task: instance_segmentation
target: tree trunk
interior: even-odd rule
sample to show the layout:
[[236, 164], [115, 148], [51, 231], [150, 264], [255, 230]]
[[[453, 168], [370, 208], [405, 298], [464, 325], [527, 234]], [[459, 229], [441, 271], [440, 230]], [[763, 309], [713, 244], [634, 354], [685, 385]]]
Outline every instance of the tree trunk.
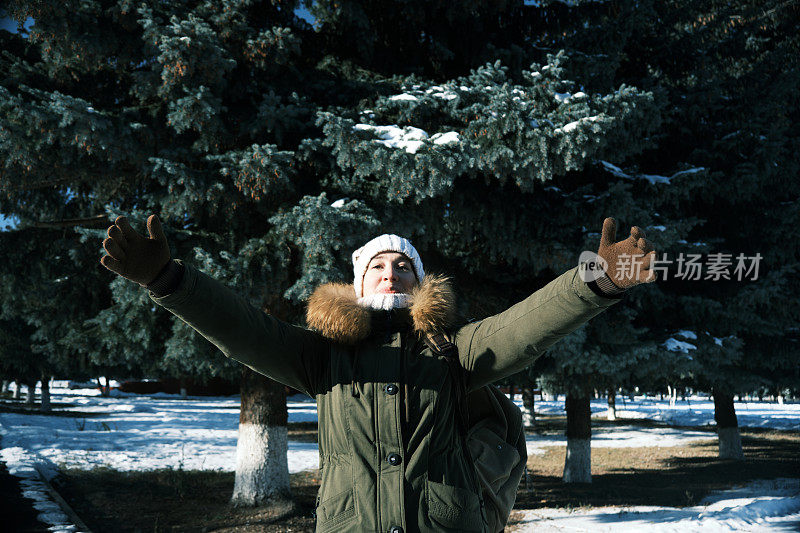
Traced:
[[186, 399], [188, 395], [187, 386], [187, 381], [186, 377], [180, 377], [179, 380], [180, 395], [182, 399]]
[[780, 392], [777, 396], [777, 403], [780, 405], [784, 405], [784, 395], [781, 393]]
[[733, 396], [714, 388], [712, 392], [715, 408], [715, 420], [717, 424], [719, 441], [719, 457], [726, 459], [742, 459], [744, 458], [739, 428], [734, 406]]
[[287, 412], [284, 386], [277, 383], [243, 366], [241, 384], [241, 406], [236, 458], [235, 484], [231, 502], [234, 506], [254, 506], [267, 504], [276, 507], [280, 513], [293, 511], [289, 479], [287, 452], [288, 448]]
[[2, 383], [2, 394], [6, 394], [8, 392], [9, 388], [9, 381], [7, 380], [3, 380]]
[[110, 390], [109, 381], [106, 376], [102, 376], [97, 378], [98, 385], [101, 393], [101, 396], [106, 397], [110, 396]]
[[616, 393], [615, 388], [611, 387], [608, 391], [607, 401], [608, 403], [607, 419], [611, 421], [615, 421], [617, 417], [616, 416], [616, 403], [615, 401], [616, 397]]
[[50, 381], [50, 376], [43, 375], [41, 379], [41, 399], [40, 410], [43, 412], [51, 412], [51, 406], [50, 389], [49, 385]]
[[15, 380], [15, 389], [13, 397], [16, 401], [21, 399], [21, 383], [19, 380]]
[[533, 387], [527, 386], [522, 388], [521, 392], [523, 405], [522, 409], [523, 427], [527, 429], [532, 429], [535, 425], [535, 405]]
[[35, 402], [35, 393], [36, 385], [37, 381], [32, 381], [27, 384], [27, 388], [26, 405], [33, 405]]
[[590, 400], [588, 396], [576, 398], [569, 392], [566, 397], [567, 425], [567, 447], [563, 478], [564, 483], [591, 483], [591, 419]]
[[513, 382], [509, 384], [509, 398], [512, 402], [514, 401], [515, 393], [515, 386]]

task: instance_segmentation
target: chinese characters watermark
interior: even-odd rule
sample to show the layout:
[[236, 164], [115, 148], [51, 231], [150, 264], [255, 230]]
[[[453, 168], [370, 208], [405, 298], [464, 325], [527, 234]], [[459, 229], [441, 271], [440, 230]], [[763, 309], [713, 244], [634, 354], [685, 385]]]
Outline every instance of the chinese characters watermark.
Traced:
[[[667, 253], [653, 256], [651, 269], [662, 282], [670, 279], [692, 281], [747, 280], [754, 281], [758, 279], [760, 262], [762, 258], [760, 253], [750, 256], [741, 253], [736, 255], [729, 253], [712, 253], [706, 255], [682, 252], [674, 259], [670, 259]], [[623, 254], [618, 257], [614, 276], [619, 280], [638, 278], [641, 271], [650, 260], [646, 256]], [[585, 281], [595, 281], [604, 275], [608, 270], [606, 262], [595, 253], [586, 251], [581, 253], [579, 260], [581, 267], [581, 278]]]

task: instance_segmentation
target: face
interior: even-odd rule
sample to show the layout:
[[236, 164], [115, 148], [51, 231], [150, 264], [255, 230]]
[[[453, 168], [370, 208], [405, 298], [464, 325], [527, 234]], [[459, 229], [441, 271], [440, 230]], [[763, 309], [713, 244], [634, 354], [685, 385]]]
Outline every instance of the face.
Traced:
[[417, 281], [412, 262], [403, 254], [395, 252], [384, 252], [373, 257], [369, 263], [363, 281], [362, 296], [368, 296], [378, 293], [408, 293], [416, 285]]

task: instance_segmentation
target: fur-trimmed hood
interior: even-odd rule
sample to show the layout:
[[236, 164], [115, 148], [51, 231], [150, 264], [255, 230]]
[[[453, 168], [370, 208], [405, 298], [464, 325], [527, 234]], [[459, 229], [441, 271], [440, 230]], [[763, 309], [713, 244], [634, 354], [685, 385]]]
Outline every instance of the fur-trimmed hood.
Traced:
[[[356, 344], [370, 335], [373, 310], [358, 305], [353, 284], [329, 283], [317, 288], [309, 298], [306, 317], [308, 326], [330, 339], [345, 344]], [[455, 297], [449, 279], [443, 276], [427, 275], [420, 284], [413, 289], [410, 295], [409, 313], [414, 329], [425, 335], [449, 328], [455, 323], [456, 317]]]

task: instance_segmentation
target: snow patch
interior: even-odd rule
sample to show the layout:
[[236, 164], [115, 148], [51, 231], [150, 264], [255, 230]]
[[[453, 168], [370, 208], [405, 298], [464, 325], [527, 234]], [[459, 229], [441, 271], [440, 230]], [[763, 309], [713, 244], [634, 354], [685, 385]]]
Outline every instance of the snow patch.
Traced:
[[705, 498], [696, 506], [679, 508], [655, 506], [605, 507], [586, 509], [540, 509], [520, 511], [517, 515], [515, 531], [545, 533], [572, 531], [588, 531], [610, 533], [630, 533], [644, 531], [651, 533], [683, 532], [774, 531], [793, 531], [800, 520], [800, 479], [779, 478], [774, 480], [756, 481], [737, 488], [715, 492]]
[[641, 174], [637, 177], [639, 177], [646, 180], [652, 184], [669, 184], [671, 179], [671, 178], [663, 176], [657, 175], [645, 174]]
[[560, 103], [565, 103], [569, 101], [571, 99], [572, 95], [571, 93], [561, 93], [555, 92], [554, 95], [555, 100]]
[[392, 101], [418, 101], [418, 98], [416, 96], [405, 93], [397, 95], [395, 95], [390, 97], [389, 100]]
[[678, 339], [670, 338], [663, 343], [663, 345], [666, 349], [670, 351], [677, 352], [689, 353], [689, 350], [693, 350], [697, 348], [696, 346], [687, 342], [676, 340]]
[[579, 125], [591, 122], [596, 122], [600, 120], [600, 116], [593, 116], [589, 117], [583, 117], [576, 121], [571, 122], [561, 127], [554, 130], [554, 133], [569, 133], [575, 130]]
[[455, 143], [459, 141], [459, 134], [456, 132], [448, 132], [438, 133], [430, 138], [424, 130], [411, 126], [406, 126], [402, 128], [395, 125], [376, 126], [367, 124], [355, 124], [354, 129], [360, 131], [370, 131], [376, 134], [380, 138], [372, 141], [381, 144], [390, 148], [402, 148], [408, 153], [414, 154], [428, 142], [432, 142], [437, 145], [445, 145]]
[[657, 184], [664, 184], [668, 185], [674, 179], [680, 176], [692, 174], [706, 171], [706, 167], [697, 167], [679, 171], [668, 177], [666, 176], [651, 174], [640, 174], [632, 175], [625, 172], [620, 168], [606, 161], [600, 160], [600, 164], [605, 168], [605, 170], [614, 175], [626, 179], [643, 179], [654, 185]]
[[438, 145], [445, 145], [449, 144], [458, 143], [460, 139], [458, 132], [449, 132], [445, 133], [438, 133], [431, 137], [431, 141]]
[[[0, 449], [0, 457], [5, 463], [10, 474], [20, 478], [20, 484], [23, 497], [33, 501], [33, 506], [39, 513], [36, 519], [49, 526], [49, 531], [70, 532], [77, 530], [61, 507], [51, 499], [47, 486], [41, 479], [52, 479], [56, 473], [54, 465], [33, 451], [17, 446]], [[5, 445], [7, 433], [0, 424], [0, 435], [4, 436], [3, 440]]]

